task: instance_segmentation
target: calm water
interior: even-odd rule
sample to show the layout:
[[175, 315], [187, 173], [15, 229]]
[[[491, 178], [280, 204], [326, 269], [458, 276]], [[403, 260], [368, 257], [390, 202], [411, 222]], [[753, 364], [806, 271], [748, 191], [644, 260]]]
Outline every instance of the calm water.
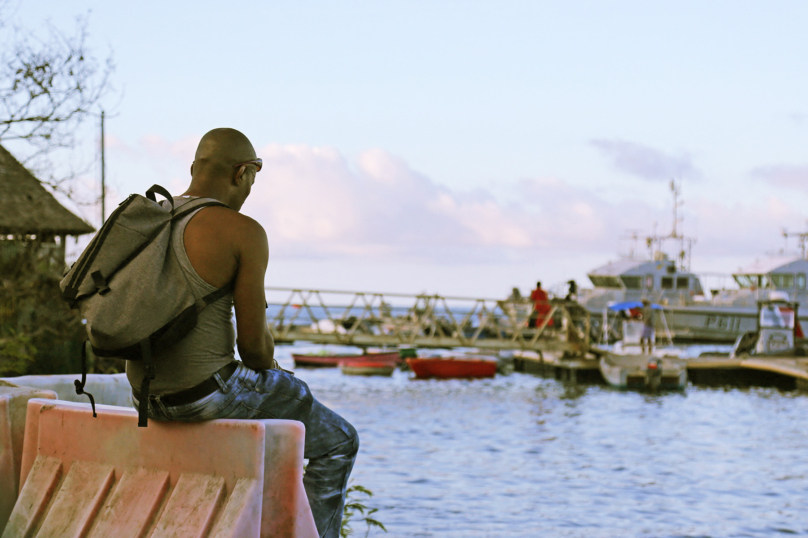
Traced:
[[[808, 535], [808, 395], [767, 389], [713, 389], [689, 387], [686, 392], [651, 395], [616, 391], [599, 385], [566, 386], [556, 381], [518, 373], [487, 380], [415, 381], [404, 371], [389, 378], [344, 377], [337, 369], [298, 369], [297, 374], [309, 384], [318, 398], [352, 422], [360, 433], [361, 448], [353, 475], [356, 482], [375, 492], [369, 503], [390, 532], [371, 531], [371, 536], [406, 537], [504, 537], [755, 536]], [[282, 366], [291, 367], [290, 348], [278, 348]], [[364, 527], [356, 524], [355, 536], [364, 536]]]

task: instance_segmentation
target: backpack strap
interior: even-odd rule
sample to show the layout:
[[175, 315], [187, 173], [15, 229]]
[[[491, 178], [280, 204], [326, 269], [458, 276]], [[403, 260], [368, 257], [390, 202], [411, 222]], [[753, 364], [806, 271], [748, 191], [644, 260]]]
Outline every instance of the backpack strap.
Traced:
[[82, 346], [82, 365], [81, 380], [74, 380], [75, 391], [78, 396], [84, 394], [88, 396], [91, 404], [94, 418], [97, 418], [94, 397], [89, 393], [84, 391], [84, 387], [86, 383], [87, 365], [87, 346], [90, 340], [86, 340]]
[[150, 397], [150, 383], [155, 377], [155, 366], [152, 357], [152, 348], [150, 338], [146, 338], [139, 343], [141, 354], [141, 359], [144, 363], [145, 371], [141, 384], [139, 405], [138, 406], [138, 427], [147, 427], [148, 423], [148, 404]]
[[146, 191], [146, 197], [152, 201], [156, 203], [156, 198], [155, 193], [162, 195], [166, 200], [170, 202], [173, 212], [174, 206], [174, 201], [173, 197], [168, 190], [163, 187], [156, 184]]

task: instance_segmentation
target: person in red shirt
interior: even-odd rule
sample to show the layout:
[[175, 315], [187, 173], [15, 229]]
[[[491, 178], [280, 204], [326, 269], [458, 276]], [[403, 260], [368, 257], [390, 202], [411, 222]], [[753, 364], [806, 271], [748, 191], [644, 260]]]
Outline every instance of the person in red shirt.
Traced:
[[[541, 282], [537, 282], [536, 288], [531, 292], [530, 297], [534, 304], [534, 310], [529, 319], [529, 327], [534, 328], [540, 327], [543, 325], [551, 310], [551, 306], [546, 291], [541, 288]], [[547, 326], [552, 326], [554, 320], [550, 319], [547, 324]]]

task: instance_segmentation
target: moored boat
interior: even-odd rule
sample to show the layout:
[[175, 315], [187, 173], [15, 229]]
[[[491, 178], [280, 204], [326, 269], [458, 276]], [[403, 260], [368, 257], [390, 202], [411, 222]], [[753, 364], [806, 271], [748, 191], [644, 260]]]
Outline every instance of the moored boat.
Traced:
[[604, 379], [612, 386], [619, 389], [648, 390], [683, 390], [687, 383], [687, 364], [685, 360], [671, 357], [658, 357], [646, 355], [619, 355], [611, 353], [606, 353], [599, 359], [599, 368]]
[[472, 359], [457, 357], [432, 357], [430, 358], [407, 358], [406, 362], [413, 371], [416, 377], [420, 379], [436, 378], [440, 379], [463, 378], [490, 378], [495, 376], [498, 363], [492, 360]]
[[396, 369], [396, 365], [390, 362], [376, 361], [341, 361], [339, 365], [341, 372], [346, 375], [367, 376], [391, 376]]
[[358, 363], [370, 361], [379, 362], [384, 362], [396, 365], [402, 364], [403, 360], [400, 356], [398, 351], [391, 352], [360, 354], [333, 354], [329, 355], [311, 354], [292, 354], [294, 361], [296, 367], [338, 367], [342, 362], [349, 363]]

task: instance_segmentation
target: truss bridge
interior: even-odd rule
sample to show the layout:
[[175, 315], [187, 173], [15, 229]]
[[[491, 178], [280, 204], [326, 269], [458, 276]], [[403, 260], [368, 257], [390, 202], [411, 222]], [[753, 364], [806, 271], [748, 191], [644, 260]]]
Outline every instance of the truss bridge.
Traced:
[[374, 347], [450, 348], [471, 347], [489, 351], [516, 350], [563, 352], [583, 356], [590, 348], [590, 317], [588, 312], [575, 302], [552, 298], [545, 312], [538, 314], [530, 300], [505, 300], [455, 297], [423, 294], [416, 295], [267, 287], [266, 291], [268, 325], [277, 343], [282, 344], [304, 341], [321, 344], [338, 344], [365, 348]]

